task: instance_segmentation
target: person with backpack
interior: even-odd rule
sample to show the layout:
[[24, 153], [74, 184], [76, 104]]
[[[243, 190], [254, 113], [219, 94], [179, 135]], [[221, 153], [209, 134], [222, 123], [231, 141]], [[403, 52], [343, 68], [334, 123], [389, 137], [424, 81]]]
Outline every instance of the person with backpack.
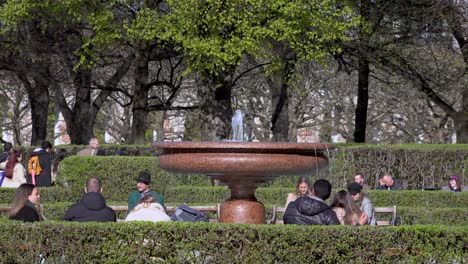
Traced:
[[51, 171], [52, 165], [52, 159], [50, 153], [52, 149], [52, 144], [48, 141], [44, 141], [41, 146], [41, 148], [34, 149], [32, 153], [28, 162], [28, 172], [31, 176], [32, 183], [39, 187], [48, 187], [52, 185]]

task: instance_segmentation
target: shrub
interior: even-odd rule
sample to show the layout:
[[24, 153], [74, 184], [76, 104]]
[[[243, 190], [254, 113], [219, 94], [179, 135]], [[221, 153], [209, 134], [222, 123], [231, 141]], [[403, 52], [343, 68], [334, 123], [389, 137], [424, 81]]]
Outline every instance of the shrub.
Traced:
[[173, 263], [318, 263], [460, 263], [466, 261], [468, 254], [468, 229], [459, 227], [427, 226], [380, 228], [307, 226], [214, 224], [210, 223], [176, 223], [172, 222], [160, 223], [139, 222], [125, 223], [41, 223], [28, 224], [4, 220], [0, 225], [0, 262], [5, 263], [20, 263], [41, 262], [40, 256], [46, 256], [46, 263], [152, 263], [156, 262]]

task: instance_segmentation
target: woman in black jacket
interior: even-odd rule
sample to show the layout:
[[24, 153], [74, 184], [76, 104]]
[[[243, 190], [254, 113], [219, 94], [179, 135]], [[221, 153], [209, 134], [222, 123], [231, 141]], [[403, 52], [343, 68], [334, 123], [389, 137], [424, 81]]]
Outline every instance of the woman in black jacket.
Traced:
[[13, 205], [8, 214], [9, 219], [20, 220], [24, 222], [33, 222], [40, 221], [40, 217], [36, 206], [39, 205], [40, 200], [40, 196], [35, 186], [31, 184], [26, 183], [21, 185], [17, 188], [15, 193], [15, 197], [13, 201]]

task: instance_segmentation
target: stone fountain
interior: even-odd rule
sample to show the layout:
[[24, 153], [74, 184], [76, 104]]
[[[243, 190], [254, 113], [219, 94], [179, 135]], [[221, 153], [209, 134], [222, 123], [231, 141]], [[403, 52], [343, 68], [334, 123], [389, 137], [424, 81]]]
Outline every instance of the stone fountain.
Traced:
[[205, 174], [209, 177], [217, 180], [221, 183], [227, 185], [230, 190], [230, 197], [221, 205], [220, 222], [227, 223], [243, 223], [260, 224], [265, 223], [265, 206], [255, 198], [255, 190], [261, 184], [273, 179], [278, 176], [284, 176], [288, 175], [295, 176], [309, 175], [317, 172], [328, 165], [328, 160], [324, 152], [329, 149], [334, 148], [330, 145], [324, 144], [294, 143], [266, 142], [164, 142], [153, 145], [162, 152], [159, 158], [159, 167], [167, 171], [179, 173]]

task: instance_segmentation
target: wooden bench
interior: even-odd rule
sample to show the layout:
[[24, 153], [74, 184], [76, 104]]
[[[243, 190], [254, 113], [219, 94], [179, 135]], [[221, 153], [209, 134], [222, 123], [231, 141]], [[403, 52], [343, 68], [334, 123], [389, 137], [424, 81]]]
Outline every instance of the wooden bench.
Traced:
[[[378, 219], [377, 215], [380, 214], [392, 214], [392, 216], [390, 220], [378, 220], [377, 223], [378, 226], [386, 226], [395, 225], [395, 221], [391, 221], [391, 219], [396, 219], [397, 215], [397, 210], [396, 206], [392, 206], [390, 207], [376, 207], [374, 208], [376, 215], [377, 219]], [[272, 215], [271, 219], [267, 220], [267, 224], [283, 224], [283, 220], [281, 219], [277, 219], [277, 214], [280, 213], [284, 213], [286, 209], [285, 207], [278, 207], [275, 205], [273, 205], [272, 210]]]
[[[217, 218], [210, 218], [209, 221], [212, 222], [219, 222], [220, 214], [220, 210], [221, 204], [216, 204], [218, 205], [208, 206], [189, 206], [189, 207], [199, 211], [207, 213], [209, 212], [216, 213]], [[108, 206], [111, 208], [115, 211], [128, 211], [128, 206]], [[168, 206], [165, 208], [167, 213], [170, 215], [175, 212], [178, 206]]]

